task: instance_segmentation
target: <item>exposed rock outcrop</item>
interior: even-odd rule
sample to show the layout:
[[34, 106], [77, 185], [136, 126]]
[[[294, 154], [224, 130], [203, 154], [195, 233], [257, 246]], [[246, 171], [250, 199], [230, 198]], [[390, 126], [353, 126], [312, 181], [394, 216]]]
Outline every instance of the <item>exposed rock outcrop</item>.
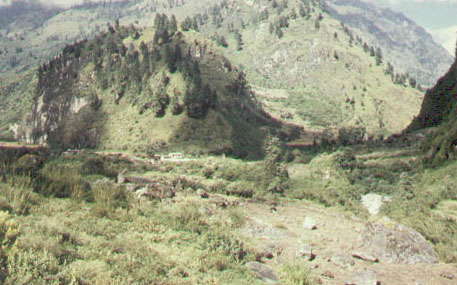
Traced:
[[257, 277], [258, 278], [265, 282], [265, 283], [270, 284], [278, 283], [278, 279], [272, 268], [268, 266], [258, 262], [250, 262], [246, 264], [246, 267], [253, 271]]
[[395, 224], [388, 226], [378, 222], [367, 224], [360, 234], [358, 242], [359, 244], [358, 256], [363, 255], [372, 256], [381, 262], [388, 263], [419, 264], [429, 264], [438, 262], [438, 258], [432, 246], [426, 241], [422, 235], [407, 226]]

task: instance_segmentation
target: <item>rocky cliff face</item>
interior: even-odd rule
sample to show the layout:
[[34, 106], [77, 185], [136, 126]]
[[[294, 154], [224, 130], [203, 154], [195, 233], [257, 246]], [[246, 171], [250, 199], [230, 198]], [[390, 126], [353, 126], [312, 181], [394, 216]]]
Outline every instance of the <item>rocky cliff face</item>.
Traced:
[[443, 74], [452, 62], [452, 56], [441, 46], [433, 41], [432, 36], [423, 28], [412, 21], [401, 13], [395, 12], [389, 9], [380, 8], [372, 4], [356, 0], [325, 0], [327, 8], [331, 15], [349, 27], [359, 36], [370, 45], [380, 47], [384, 54], [386, 59], [392, 62], [398, 72], [404, 73], [408, 73], [413, 76], [424, 86], [431, 86]]

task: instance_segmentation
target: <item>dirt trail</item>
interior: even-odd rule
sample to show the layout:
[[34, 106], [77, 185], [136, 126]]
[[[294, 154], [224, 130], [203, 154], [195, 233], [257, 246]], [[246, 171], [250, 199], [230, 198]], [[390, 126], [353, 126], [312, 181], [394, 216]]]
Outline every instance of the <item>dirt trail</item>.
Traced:
[[[355, 258], [350, 255], [357, 249], [359, 234], [367, 222], [363, 220], [353, 217], [336, 209], [325, 208], [308, 202], [299, 202], [287, 203], [283, 202], [275, 207], [277, 211], [272, 211], [270, 205], [249, 203], [243, 205], [248, 221], [241, 233], [255, 242], [259, 251], [270, 250], [275, 257], [271, 259], [263, 258], [265, 264], [277, 270], [281, 264], [297, 258], [297, 253], [303, 244], [311, 245], [315, 258], [311, 261], [302, 260], [312, 270], [313, 276], [321, 280], [323, 284], [343, 284], [354, 279], [354, 275], [358, 272], [365, 270], [374, 272], [378, 281], [382, 284], [457, 284], [457, 264], [418, 264], [414, 265], [400, 264], [373, 263]], [[317, 224], [315, 230], [305, 229], [303, 223], [306, 217], [311, 217]], [[328, 261], [333, 258], [336, 262]], [[359, 282], [355, 284], [365, 284]]]

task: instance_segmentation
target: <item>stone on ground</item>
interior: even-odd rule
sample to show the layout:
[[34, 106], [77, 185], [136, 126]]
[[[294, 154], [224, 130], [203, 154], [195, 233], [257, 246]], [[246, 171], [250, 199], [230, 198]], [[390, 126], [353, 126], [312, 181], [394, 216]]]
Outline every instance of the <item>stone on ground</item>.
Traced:
[[317, 223], [313, 218], [309, 217], [305, 217], [303, 224], [303, 227], [308, 230], [313, 230], [317, 229]]
[[377, 215], [380, 211], [381, 207], [383, 206], [385, 202], [390, 200], [390, 198], [388, 197], [372, 193], [368, 193], [370, 194], [363, 195], [361, 198], [361, 202], [364, 208], [372, 215]]
[[297, 252], [297, 255], [302, 258], [308, 261], [310, 261], [314, 259], [315, 257], [315, 255], [312, 250], [312, 246], [311, 246], [307, 244], [303, 244]]
[[278, 283], [278, 279], [272, 268], [259, 262], [250, 262], [246, 264], [246, 267], [253, 271], [259, 279], [260, 279], [268, 284], [271, 284]]
[[331, 257], [329, 261], [336, 265], [347, 269], [348, 268], [352, 266], [354, 266], [355, 263], [352, 257], [353, 256], [347, 255], [349, 254], [336, 253]]
[[368, 223], [360, 234], [358, 239], [359, 247], [358, 253], [362, 253], [378, 258], [380, 262], [389, 263], [412, 264], [430, 264], [438, 262], [438, 258], [431, 244], [428, 243], [422, 235], [407, 226], [395, 224], [387, 226], [378, 222], [376, 223]]
[[378, 278], [376, 273], [372, 270], [368, 269], [364, 269], [353, 274], [350, 280], [346, 281], [346, 285], [379, 285], [382, 283], [376, 278]]

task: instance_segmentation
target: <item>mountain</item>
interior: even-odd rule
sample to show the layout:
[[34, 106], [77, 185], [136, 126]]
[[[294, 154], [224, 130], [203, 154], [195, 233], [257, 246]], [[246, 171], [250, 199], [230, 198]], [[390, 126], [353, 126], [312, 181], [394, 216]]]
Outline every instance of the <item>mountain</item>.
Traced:
[[[418, 111], [422, 94], [406, 82], [402, 84], [394, 84], [386, 62], [381, 57], [378, 63], [375, 54], [363, 47], [362, 42], [352, 38], [351, 33], [330, 15], [326, 13], [319, 1], [304, 1], [261, 1], [253, 3], [246, 1], [225, 1], [225, 4], [213, 6], [208, 13], [204, 12], [194, 15], [199, 31], [219, 43], [226, 56], [236, 65], [246, 72], [247, 77], [268, 112], [279, 119], [301, 125], [310, 132], [340, 134], [342, 130], [348, 130], [360, 138], [384, 136], [400, 131], [405, 128]], [[206, 18], [205, 14], [209, 14], [209, 20], [200, 22], [200, 18]], [[227, 43], [223, 43], [222, 37]]]
[[457, 36], [457, 17], [455, 17], [457, 10], [457, 1], [424, 1], [408, 0], [396, 1], [374, 0], [367, 0], [383, 7], [388, 7], [398, 12], [401, 12], [414, 21], [422, 26], [432, 34], [436, 42], [440, 43], [449, 53], [454, 54], [455, 48], [455, 43]]
[[406, 131], [410, 132], [429, 128], [428, 138], [423, 147], [427, 153], [426, 158], [429, 161], [438, 163], [453, 158], [457, 150], [457, 97], [457, 58], [446, 74], [440, 78], [434, 87], [428, 90], [425, 95], [419, 115], [413, 121]]
[[[357, 140], [386, 136], [404, 129], [419, 110], [422, 94], [416, 88], [416, 80], [403, 77], [397, 81], [385, 60], [386, 52], [376, 52], [364, 46], [362, 40], [354, 38], [350, 30], [326, 12], [326, 6], [319, 1], [298, 0], [284, 1], [207, 0], [203, 1], [125, 1], [105, 3], [89, 3], [59, 12], [36, 28], [30, 27], [24, 30], [23, 41], [0, 39], [8, 43], [8, 54], [0, 57], [2, 89], [0, 93], [3, 111], [0, 115], [0, 137], [11, 138], [10, 128], [23, 117], [36, 94], [30, 82], [39, 80], [34, 71], [38, 64], [53, 58], [67, 43], [94, 37], [97, 33], [108, 30], [107, 22], [114, 23], [118, 18], [122, 25], [140, 27], [153, 26], [156, 13], [175, 14], [178, 21], [185, 23], [186, 28], [200, 33], [214, 41], [219, 52], [244, 73], [252, 91], [262, 105], [264, 110], [277, 120], [305, 127], [308, 133], [318, 133], [333, 138], [349, 133]], [[9, 35], [20, 34], [15, 21], [1, 30], [3, 35], [9, 29]], [[7, 62], [12, 58], [11, 50], [15, 51], [16, 65], [12, 66]], [[30, 52], [37, 57], [27, 56]], [[85, 21], [90, 25], [81, 25]]]
[[80, 41], [65, 47], [63, 52], [46, 64], [41, 65], [38, 71], [32, 108], [16, 131], [16, 138], [33, 143], [47, 143], [56, 148], [91, 148], [139, 151], [173, 151], [225, 153], [249, 159], [261, 157], [263, 153], [264, 139], [270, 134], [278, 135], [286, 140], [299, 131], [298, 127], [289, 127], [274, 120], [264, 112], [250, 90], [244, 75], [223, 56], [217, 53], [217, 49], [200, 35], [191, 31], [183, 33], [177, 30], [176, 19], [158, 14], [155, 29], [138, 29], [132, 26], [124, 27], [117, 24], [93, 39]]
[[416, 78], [418, 82], [425, 86], [430, 86], [434, 84], [439, 77], [443, 75], [448, 67], [452, 63], [453, 57], [440, 45], [435, 43], [431, 35], [423, 28], [411, 20], [401, 13], [396, 12], [388, 8], [381, 8], [365, 1], [353, 0], [329, 0], [325, 2], [327, 9], [332, 16], [339, 20], [347, 26], [370, 45], [380, 47], [388, 61], [392, 62], [396, 69], [400, 73], [408, 73]]

